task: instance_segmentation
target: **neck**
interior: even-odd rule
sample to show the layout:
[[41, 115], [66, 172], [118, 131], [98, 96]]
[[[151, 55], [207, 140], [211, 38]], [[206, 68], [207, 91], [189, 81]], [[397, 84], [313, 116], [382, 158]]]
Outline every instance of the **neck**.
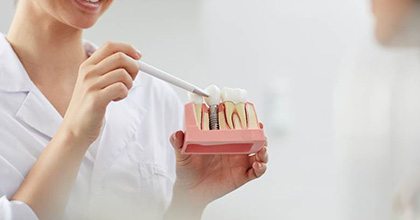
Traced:
[[[77, 77], [77, 69], [86, 57], [82, 42], [82, 31], [64, 24], [48, 15], [38, 7], [36, 1], [21, 1], [18, 5], [15, 16], [12, 22], [7, 38], [27, 70], [29, 75], [35, 75], [35, 77], [55, 79], [62, 79], [66, 77]], [[74, 73], [73, 76], [71, 76], [67, 73]], [[41, 77], [46, 74], [48, 74], [48, 77]]]

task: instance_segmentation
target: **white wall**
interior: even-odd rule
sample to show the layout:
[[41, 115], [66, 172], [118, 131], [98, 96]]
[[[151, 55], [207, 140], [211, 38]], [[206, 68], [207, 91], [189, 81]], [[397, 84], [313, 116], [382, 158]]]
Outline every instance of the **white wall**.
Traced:
[[[357, 1], [335, 0], [181, 0], [174, 1], [164, 0], [144, 0], [138, 1], [118, 0], [96, 27], [88, 31], [85, 37], [99, 44], [107, 40], [115, 40], [131, 42], [143, 52], [146, 61], [173, 72], [186, 79], [195, 82], [203, 87], [211, 83], [226, 86], [247, 88], [252, 99], [256, 103], [270, 136], [270, 165], [267, 175], [257, 181], [251, 183], [211, 205], [206, 211], [204, 219], [314, 219], [333, 220], [337, 219], [337, 196], [334, 164], [332, 114], [332, 90], [340, 59], [353, 40], [367, 24], [367, 7], [366, 0]], [[5, 34], [13, 12], [11, 0], [1, 0], [0, 12], [2, 16], [0, 22], [0, 31]], [[270, 111], [269, 106], [281, 106], [274, 111]], [[178, 90], [184, 99], [185, 94]]]

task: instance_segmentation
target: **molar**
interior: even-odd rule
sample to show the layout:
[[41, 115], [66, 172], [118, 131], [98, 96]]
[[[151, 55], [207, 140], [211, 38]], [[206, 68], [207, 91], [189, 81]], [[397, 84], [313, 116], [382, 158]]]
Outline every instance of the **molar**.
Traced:
[[222, 99], [224, 103], [225, 107], [225, 113], [226, 121], [228, 125], [231, 129], [247, 129], [247, 118], [246, 114], [245, 105], [247, 97], [247, 93], [246, 90], [240, 89], [224, 88], [222, 91]]
[[209, 113], [209, 109], [207, 105], [205, 104], [203, 104], [202, 107], [202, 112], [201, 129], [204, 130], [210, 130], [210, 126]]
[[256, 112], [254, 105], [250, 103], [246, 103], [245, 108], [246, 108], [247, 120], [247, 125], [248, 129], [258, 129], [259, 127], [259, 123]]

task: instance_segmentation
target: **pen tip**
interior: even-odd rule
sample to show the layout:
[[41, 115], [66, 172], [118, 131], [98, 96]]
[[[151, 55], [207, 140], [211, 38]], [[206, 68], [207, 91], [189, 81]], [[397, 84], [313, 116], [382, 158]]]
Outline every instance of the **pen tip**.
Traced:
[[197, 94], [204, 97], [209, 97], [209, 95], [207, 93], [200, 89], [194, 89], [193, 93]]

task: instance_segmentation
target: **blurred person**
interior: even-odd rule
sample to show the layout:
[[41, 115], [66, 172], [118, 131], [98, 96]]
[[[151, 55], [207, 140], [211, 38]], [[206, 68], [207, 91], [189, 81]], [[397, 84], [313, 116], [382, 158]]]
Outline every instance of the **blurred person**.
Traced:
[[343, 219], [366, 220], [415, 219], [419, 217], [416, 198], [419, 192], [420, 184], [420, 30], [420, 1], [412, 0], [372, 0], [372, 9], [374, 20], [374, 38], [365, 43], [347, 60], [339, 77], [336, 92], [336, 122], [338, 155], [340, 166], [340, 193]]
[[137, 61], [142, 57], [134, 47], [126, 43], [109, 42], [99, 48], [83, 39], [84, 30], [93, 26], [112, 4], [113, 0], [19, 0], [14, 18], [7, 36], [0, 35], [0, 220], [69, 219], [199, 219], [206, 205], [264, 174], [268, 158], [266, 148], [253, 155], [185, 155], [180, 153], [184, 135], [182, 131], [171, 134], [181, 127], [183, 107], [172, 89], [163, 82], [141, 73]]

